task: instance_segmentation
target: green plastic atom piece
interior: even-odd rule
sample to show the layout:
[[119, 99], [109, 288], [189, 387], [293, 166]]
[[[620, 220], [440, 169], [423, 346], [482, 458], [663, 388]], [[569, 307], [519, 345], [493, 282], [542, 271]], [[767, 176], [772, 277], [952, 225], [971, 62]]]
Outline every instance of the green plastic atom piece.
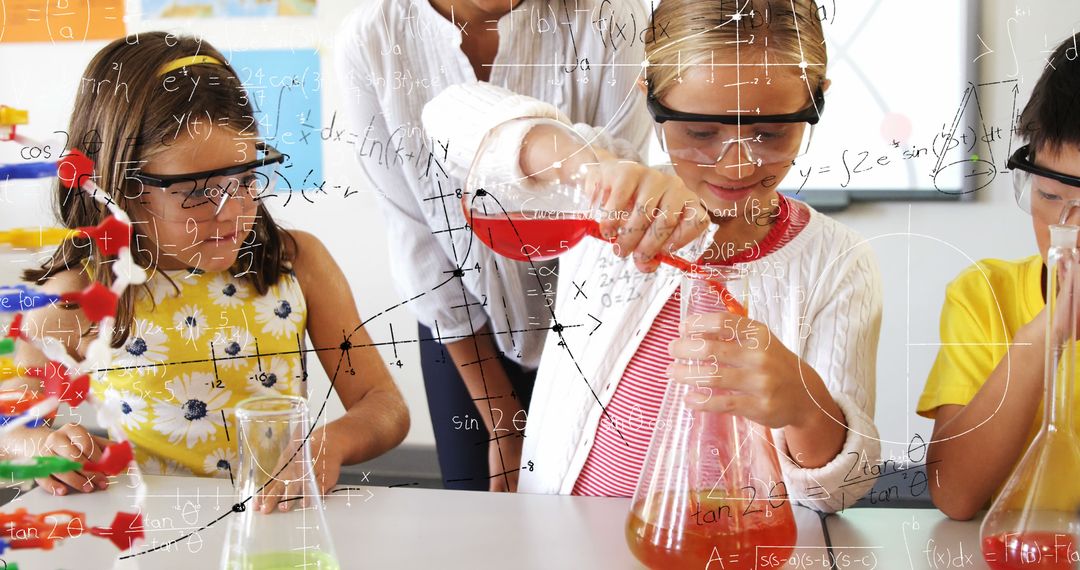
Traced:
[[17, 460], [0, 462], [0, 480], [26, 480], [47, 477], [54, 474], [74, 471], [82, 468], [82, 463], [56, 456], [38, 456], [28, 460]]

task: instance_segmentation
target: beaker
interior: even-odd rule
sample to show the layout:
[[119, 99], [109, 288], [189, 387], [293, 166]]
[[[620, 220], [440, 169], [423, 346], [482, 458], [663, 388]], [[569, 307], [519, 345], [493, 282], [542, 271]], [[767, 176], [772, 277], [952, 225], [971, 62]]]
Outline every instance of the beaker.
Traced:
[[1080, 567], [1077, 536], [1080, 526], [1077, 510], [1080, 506], [1080, 451], [1072, 420], [1072, 394], [1075, 380], [1076, 330], [1080, 306], [1077, 295], [1080, 284], [1080, 251], [1076, 246], [1079, 228], [1075, 226], [1051, 225], [1051, 243], [1047, 257], [1046, 301], [1047, 307], [1044, 410], [1041, 427], [983, 520], [980, 531], [984, 559], [993, 570], [1043, 570], [1074, 569]]
[[[246, 399], [236, 405], [235, 412], [238, 426], [239, 470], [236, 476], [238, 501], [231, 519], [221, 567], [226, 570], [340, 570], [324, 514], [322, 499], [313, 474], [309, 440], [311, 430], [305, 398], [291, 396], [262, 396]], [[264, 514], [253, 508], [256, 502], [266, 499], [262, 493], [275, 481], [286, 484], [287, 495], [277, 500], [294, 502], [289, 511]]]
[[[709, 567], [758, 569], [757, 560], [787, 560], [796, 544], [797, 530], [770, 430], [741, 416], [693, 409], [686, 405], [686, 397], [710, 397], [718, 392], [673, 381], [668, 384], [628, 518], [626, 534], [630, 549], [639, 561], [653, 570], [699, 569]], [[747, 294], [745, 269], [706, 266], [683, 274], [680, 292], [681, 317], [683, 324], [692, 323], [696, 315], [728, 310], [718, 283], [745, 304]], [[722, 376], [724, 368], [713, 358], [704, 357], [689, 363], [706, 376]], [[709, 333], [726, 342], [753, 342], [730, 330]]]

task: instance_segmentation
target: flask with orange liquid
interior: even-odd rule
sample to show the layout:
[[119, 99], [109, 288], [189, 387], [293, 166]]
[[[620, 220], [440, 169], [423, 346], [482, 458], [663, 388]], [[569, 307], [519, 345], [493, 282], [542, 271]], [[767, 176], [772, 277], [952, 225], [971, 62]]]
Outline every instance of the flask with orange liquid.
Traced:
[[1044, 407], [1042, 426], [985, 517], [980, 530], [983, 556], [989, 567], [995, 570], [1063, 570], [1080, 568], [1080, 553], [1077, 549], [1080, 526], [1077, 510], [1080, 506], [1080, 443], [1073, 429], [1073, 389], [1075, 381], [1076, 329], [1080, 306], [1080, 251], [1076, 246], [1079, 227], [1054, 224], [1051, 228], [1051, 244], [1047, 258], [1048, 273], [1046, 283], [1047, 336]]
[[[757, 568], [761, 560], [787, 560], [796, 544], [797, 530], [770, 430], [745, 418], [728, 414], [693, 410], [685, 404], [688, 397], [710, 397], [709, 389], [671, 382], [667, 388], [634, 498], [625, 533], [632, 553], [648, 568], [669, 570], [712, 568], [739, 569]], [[745, 273], [738, 269], [704, 267], [684, 274], [680, 293], [683, 324], [700, 314], [728, 309], [723, 292], [745, 299]], [[723, 369], [712, 360], [695, 361], [704, 375], [723, 375]], [[753, 342], [765, 339], [727, 339], [721, 334], [722, 340]]]

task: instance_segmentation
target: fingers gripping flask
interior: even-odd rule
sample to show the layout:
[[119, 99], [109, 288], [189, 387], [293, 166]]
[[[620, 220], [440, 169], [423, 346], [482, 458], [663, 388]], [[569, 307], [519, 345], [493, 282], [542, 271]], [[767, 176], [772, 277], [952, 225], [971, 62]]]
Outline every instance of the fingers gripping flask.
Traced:
[[[760, 568], [760, 560], [787, 561], [797, 541], [797, 528], [769, 429], [737, 415], [693, 410], [686, 405], [686, 397], [711, 396], [709, 390], [671, 381], [667, 388], [627, 522], [626, 535], [631, 550], [642, 564], [654, 570], [700, 569], [704, 568], [747, 569]], [[726, 291], [745, 302], [745, 273], [735, 268], [701, 268], [684, 274], [680, 290], [682, 323], [689, 323], [695, 315], [727, 310]], [[695, 362], [704, 375], [723, 375], [724, 369], [707, 360]]]

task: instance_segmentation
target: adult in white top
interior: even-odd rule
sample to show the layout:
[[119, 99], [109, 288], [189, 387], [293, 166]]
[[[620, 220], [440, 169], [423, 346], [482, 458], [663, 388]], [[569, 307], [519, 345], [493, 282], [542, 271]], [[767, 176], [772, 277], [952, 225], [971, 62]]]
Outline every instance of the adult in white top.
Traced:
[[[524, 405], [510, 394], [527, 395], [551, 317], [547, 304], [554, 291], [554, 261], [531, 273], [528, 264], [501, 259], [471, 239], [456, 191], [463, 187], [464, 170], [448, 168], [447, 160], [460, 146], [468, 127], [437, 141], [422, 131], [420, 115], [424, 104], [450, 85], [482, 79], [550, 103], [572, 120], [596, 125], [644, 150], [651, 126], [641, 98], [630, 97], [644, 57], [643, 45], [654, 33], [644, 29], [647, 16], [641, 2], [506, 0], [378, 0], [355, 10], [344, 23], [335, 52], [337, 71], [344, 84], [344, 141], [354, 145], [359, 162], [379, 192], [392, 254], [403, 261], [390, 266], [398, 291], [421, 324], [423, 333], [444, 342], [467, 387], [427, 356], [422, 361], [443, 474], [451, 488], [488, 488], [488, 466], [492, 476], [509, 470], [505, 477], [492, 477], [490, 489], [513, 488], [522, 438], [505, 436], [487, 446], [477, 446], [497, 427], [510, 430]], [[484, 420], [487, 432], [456, 431], [453, 420], [467, 416]], [[455, 459], [467, 456], [479, 449], [481, 464], [475, 469]], [[479, 414], [471, 400], [484, 398]], [[457, 383], [459, 394], [443, 393]], [[514, 100], [500, 102], [513, 110]], [[421, 343], [422, 353], [433, 343]]]
[[[747, 270], [751, 290], [757, 291], [747, 320], [728, 314], [702, 315], [705, 343], [683, 331], [671, 345], [667, 358], [701, 360], [715, 356], [724, 373], [703, 376], [700, 368], [677, 363], [671, 367], [672, 380], [714, 388], [710, 398], [691, 407], [741, 415], [772, 429], [789, 497], [821, 511], [834, 511], [852, 503], [872, 487], [874, 478], [863, 476], [863, 468], [879, 461], [880, 444], [873, 420], [877, 348], [881, 316], [881, 283], [873, 253], [859, 235], [800, 203], [800, 230], [768, 245], [786, 203], [774, 190], [800, 149], [804, 134], [819, 117], [828, 83], [824, 75], [824, 45], [810, 2], [796, 1], [801, 40], [780, 21], [760, 36], [769, 35], [771, 69], [719, 67], [730, 63], [738, 22], [727, 27], [695, 25], [701, 13], [722, 12], [719, 2], [664, 1], [654, 17], [664, 12], [676, 43], [691, 35], [706, 54], [704, 66], [694, 67], [693, 49], [678, 54], [688, 66], [652, 66], [667, 57], [662, 46], [650, 46], [649, 83], [641, 85], [679, 177], [709, 209], [714, 223], [703, 240], [680, 251], [709, 264], [731, 262]], [[642, 275], [642, 260], [614, 257], [608, 245], [588, 239], [560, 258], [560, 283], [554, 312], [561, 325], [590, 314], [603, 324], [598, 327], [556, 327], [548, 337], [537, 379], [522, 458], [521, 492], [572, 493], [593, 457], [589, 455], [599, 440], [604, 410], [628, 378], [625, 372], [680, 282], [670, 269]], [[488, 88], [463, 85], [430, 103], [427, 112], [435, 116], [445, 100], [463, 100]], [[764, 122], [730, 114], [740, 101], [759, 109]], [[822, 64], [820, 68], [777, 65], [792, 53]], [[543, 171], [523, 154], [519, 159], [524, 175]], [[736, 330], [742, 340], [753, 336], [770, 342], [733, 342], [726, 330]], [[743, 63], [760, 62], [763, 52], [740, 52]], [[672, 218], [661, 205], [654, 219]], [[462, 123], [479, 121], [477, 116], [457, 115]]]

